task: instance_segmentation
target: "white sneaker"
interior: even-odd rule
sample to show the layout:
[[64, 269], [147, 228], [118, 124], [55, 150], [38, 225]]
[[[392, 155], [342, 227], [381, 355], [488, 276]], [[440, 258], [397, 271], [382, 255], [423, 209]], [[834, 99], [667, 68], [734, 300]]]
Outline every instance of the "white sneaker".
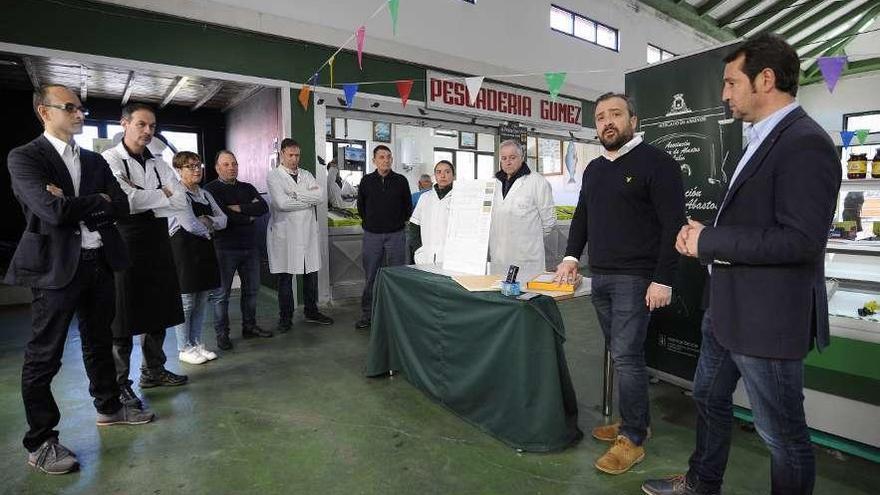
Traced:
[[195, 348], [199, 354], [208, 360], [214, 360], [218, 358], [217, 354], [207, 349], [203, 343], [199, 343]]
[[178, 357], [179, 361], [185, 363], [195, 365], [204, 364], [207, 360], [207, 358], [201, 354], [195, 346], [192, 346], [180, 352]]

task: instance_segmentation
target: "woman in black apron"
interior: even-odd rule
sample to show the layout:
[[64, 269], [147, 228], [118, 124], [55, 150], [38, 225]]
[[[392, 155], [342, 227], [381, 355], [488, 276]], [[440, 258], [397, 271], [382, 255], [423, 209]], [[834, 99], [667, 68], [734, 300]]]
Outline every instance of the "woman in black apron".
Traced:
[[225, 228], [227, 219], [210, 194], [199, 187], [203, 168], [199, 155], [186, 151], [175, 154], [172, 164], [178, 171], [188, 199], [187, 205], [182, 209], [174, 211], [168, 222], [171, 246], [175, 261], [185, 321], [175, 327], [180, 361], [189, 364], [199, 364], [218, 358], [216, 354], [206, 349], [201, 340], [202, 328], [208, 307], [208, 293], [221, 285], [217, 260], [212, 240], [214, 231]]

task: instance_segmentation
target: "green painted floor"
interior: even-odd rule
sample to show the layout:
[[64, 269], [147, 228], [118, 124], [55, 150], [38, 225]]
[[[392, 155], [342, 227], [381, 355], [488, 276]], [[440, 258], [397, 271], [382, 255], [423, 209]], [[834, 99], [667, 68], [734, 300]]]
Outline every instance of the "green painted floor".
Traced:
[[[240, 341], [237, 308], [232, 311], [235, 350], [204, 366], [178, 365], [173, 334], [168, 336], [169, 368], [189, 374], [192, 383], [181, 388], [149, 389], [144, 396], [159, 418], [145, 426], [96, 428], [76, 333], [71, 331], [62, 369], [53, 386], [62, 412], [61, 441], [76, 452], [83, 467], [79, 473], [56, 477], [39, 474], [27, 466], [20, 438], [26, 426], [20, 395], [20, 368], [29, 325], [28, 306], [0, 308], [0, 488], [0, 492], [16, 494], [78, 493], [91, 494], [240, 494], [244, 493], [351, 494], [507, 494], [518, 493], [639, 494], [642, 480], [683, 471], [694, 440], [692, 401], [673, 386], [662, 384], [651, 386], [654, 437], [647, 446], [648, 458], [629, 473], [615, 477], [599, 473], [591, 466], [606, 446], [589, 438], [572, 448], [557, 454], [519, 454], [464, 422], [411, 387], [403, 377], [367, 379], [362, 376], [369, 334], [353, 330], [357, 303], [327, 309], [337, 322], [333, 327], [314, 327], [296, 320], [293, 333], [269, 339]], [[580, 426], [585, 431], [600, 421], [601, 349], [598, 327], [590, 304], [573, 301], [561, 304], [569, 335], [566, 351], [580, 403]], [[880, 470], [876, 464], [817, 448], [818, 479], [815, 494], [880, 494]], [[757, 434], [736, 430], [724, 494], [756, 494], [769, 492], [769, 458]], [[272, 295], [260, 293], [260, 324], [272, 329], [277, 311]], [[214, 349], [213, 333], [206, 328], [206, 342]]]

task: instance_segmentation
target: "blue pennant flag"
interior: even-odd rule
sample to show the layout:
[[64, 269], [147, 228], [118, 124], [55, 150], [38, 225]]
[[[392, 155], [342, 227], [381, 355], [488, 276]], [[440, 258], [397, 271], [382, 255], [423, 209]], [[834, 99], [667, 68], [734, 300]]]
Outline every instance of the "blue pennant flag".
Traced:
[[359, 85], [358, 83], [344, 83], [343, 86], [347, 108], [351, 108], [354, 100], [355, 95], [358, 91]]
[[850, 144], [852, 140], [856, 133], [853, 131], [840, 131], [840, 134], [843, 147], [849, 147]]

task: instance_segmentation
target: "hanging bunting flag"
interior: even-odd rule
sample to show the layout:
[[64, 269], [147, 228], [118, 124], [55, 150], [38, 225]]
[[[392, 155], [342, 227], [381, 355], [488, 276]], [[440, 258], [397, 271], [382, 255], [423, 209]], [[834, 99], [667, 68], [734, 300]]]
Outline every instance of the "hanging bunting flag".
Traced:
[[388, 0], [389, 12], [391, 16], [392, 22], [393, 35], [397, 36], [396, 35], [398, 17], [399, 5], [399, 0]]
[[318, 73], [314, 73], [312, 77], [309, 79], [308, 84], [313, 87], [317, 86], [318, 84], [318, 79], [319, 75]]
[[359, 85], [358, 83], [344, 83], [343, 86], [347, 108], [351, 108], [354, 100], [355, 94], [357, 93]]
[[854, 131], [840, 131], [840, 135], [843, 147], [849, 147], [853, 137], [854, 137], [855, 133]]
[[476, 77], [471, 77], [465, 78], [465, 83], [467, 88], [469, 101], [470, 105], [475, 105], [479, 92], [484, 80], [484, 76], [478, 76]]
[[855, 131], [856, 136], [860, 145], [864, 145], [871, 130], [867, 129], [859, 129]]
[[566, 152], [565, 160], [565, 165], [566, 169], [569, 173], [569, 178], [568, 183], [576, 183], [575, 175], [578, 163], [578, 159], [574, 142], [570, 142]]
[[835, 56], [833, 57], [821, 57], [817, 59], [817, 64], [822, 74], [829, 91], [833, 93], [835, 87], [847, 61], [847, 56]]
[[335, 55], [331, 56], [328, 62], [330, 70], [330, 87], [333, 88], [334, 86], [334, 73]]
[[356, 33], [357, 43], [357, 52], [359, 67], [362, 71], [362, 57], [365, 40], [365, 33], [366, 29], [365, 26], [362, 26], [357, 29]]
[[298, 99], [304, 110], [308, 110], [308, 106], [310, 98], [310, 94], [311, 90], [309, 85], [303, 85], [299, 93]]
[[396, 82], [397, 89], [402, 102], [403, 107], [405, 108], [410, 95], [411, 90], [413, 86], [414, 80], [402, 80]]
[[565, 81], [567, 73], [563, 72], [546, 72], [545, 75], [545, 79], [547, 84], [551, 99], [555, 101]]

